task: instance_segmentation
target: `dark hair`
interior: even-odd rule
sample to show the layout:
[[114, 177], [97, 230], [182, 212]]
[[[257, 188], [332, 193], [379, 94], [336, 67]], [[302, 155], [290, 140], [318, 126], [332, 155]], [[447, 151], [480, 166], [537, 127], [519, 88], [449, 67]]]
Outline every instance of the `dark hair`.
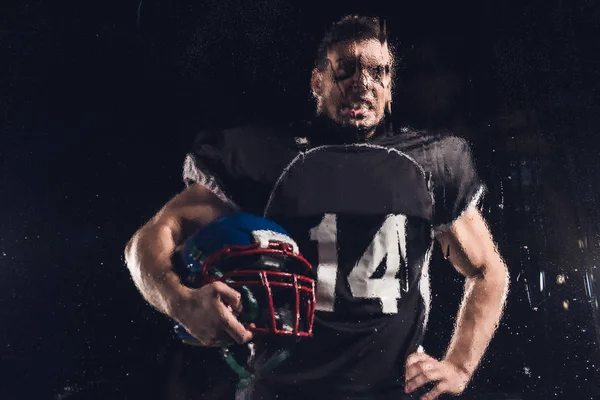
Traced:
[[323, 71], [327, 66], [327, 56], [328, 50], [334, 45], [346, 41], [355, 40], [357, 41], [373, 39], [388, 43], [388, 48], [392, 57], [391, 73], [393, 78], [394, 74], [395, 56], [395, 49], [392, 43], [387, 40], [387, 31], [385, 22], [381, 23], [378, 17], [374, 17], [351, 15], [347, 15], [332, 24], [325, 34], [318, 48], [317, 58], [315, 62], [315, 66], [319, 71]]

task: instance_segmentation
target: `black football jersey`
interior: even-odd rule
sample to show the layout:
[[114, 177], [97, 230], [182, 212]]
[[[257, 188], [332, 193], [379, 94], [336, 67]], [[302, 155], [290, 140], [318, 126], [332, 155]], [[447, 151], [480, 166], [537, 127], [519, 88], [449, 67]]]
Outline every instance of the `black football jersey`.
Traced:
[[312, 398], [346, 398], [351, 399], [401, 397], [405, 358], [420, 347], [426, 328], [430, 298], [428, 270], [436, 230], [444, 230], [467, 209], [477, 204], [484, 190], [475, 171], [467, 142], [452, 135], [434, 135], [406, 130], [398, 135], [382, 135], [366, 143], [346, 143], [329, 134], [321, 125], [297, 125], [270, 127], [256, 125], [216, 132], [204, 132], [198, 135], [193, 149], [187, 156], [184, 167], [185, 184], [197, 182], [206, 186], [235, 208], [267, 217], [281, 224], [297, 242], [302, 253], [315, 268], [317, 277], [317, 308], [313, 338], [300, 341], [289, 359], [262, 379], [279, 393], [302, 393]]

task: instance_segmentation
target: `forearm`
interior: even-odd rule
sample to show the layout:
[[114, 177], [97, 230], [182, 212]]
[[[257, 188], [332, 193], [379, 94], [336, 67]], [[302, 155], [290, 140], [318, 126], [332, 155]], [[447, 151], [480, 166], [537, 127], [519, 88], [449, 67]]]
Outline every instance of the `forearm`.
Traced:
[[458, 314], [454, 333], [444, 359], [464, 370], [469, 376], [473, 374], [484, 354], [488, 345], [498, 326], [507, 296], [509, 279], [507, 269], [504, 263], [499, 259], [493, 262], [500, 264], [482, 268], [474, 275], [466, 278], [463, 300]]
[[182, 285], [179, 278], [173, 269], [172, 257], [177, 247], [188, 237], [201, 227], [232, 210], [207, 189], [200, 185], [192, 185], [169, 201], [153, 218], [132, 237], [125, 249], [125, 260], [133, 280], [143, 297], [155, 308], [173, 318], [175, 313], [179, 310], [178, 303], [190, 294], [191, 290]]
[[179, 278], [174, 271], [171, 260], [172, 255], [178, 243], [181, 239], [181, 230], [176, 227], [166, 223], [150, 222], [136, 233], [127, 246], [125, 254], [127, 266], [136, 286], [146, 301], [161, 312], [172, 316], [174, 306], [185, 295], [187, 290], [180, 282]]

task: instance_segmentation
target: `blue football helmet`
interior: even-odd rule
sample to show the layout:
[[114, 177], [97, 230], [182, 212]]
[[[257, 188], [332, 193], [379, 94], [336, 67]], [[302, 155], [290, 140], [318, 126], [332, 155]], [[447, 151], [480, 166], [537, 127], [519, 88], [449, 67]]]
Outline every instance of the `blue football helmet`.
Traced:
[[[181, 260], [179, 275], [184, 285], [196, 288], [217, 281], [222, 281], [241, 293], [243, 312], [237, 317], [247, 328], [255, 333], [255, 340], [281, 344], [285, 337], [294, 340], [312, 336], [314, 317], [316, 306], [314, 273], [311, 265], [300, 253], [296, 243], [282, 227], [270, 220], [250, 214], [238, 212], [226, 215], [206, 225], [188, 239], [178, 254]], [[243, 378], [250, 378], [254, 375], [243, 368], [230, 356], [227, 344], [221, 348], [226, 361]], [[198, 344], [197, 340], [176, 322], [175, 329], [180, 339], [187, 344]], [[273, 365], [278, 364], [289, 355], [284, 352], [273, 356]]]

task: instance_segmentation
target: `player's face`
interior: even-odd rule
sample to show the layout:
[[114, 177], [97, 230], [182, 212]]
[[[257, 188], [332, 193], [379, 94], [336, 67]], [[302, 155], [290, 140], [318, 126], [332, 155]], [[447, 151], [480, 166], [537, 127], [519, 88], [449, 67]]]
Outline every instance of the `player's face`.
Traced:
[[314, 71], [311, 83], [312, 89], [318, 100], [319, 106], [318, 112], [326, 115], [344, 128], [354, 128], [368, 135], [383, 119], [387, 102], [391, 101], [391, 79], [390, 72], [392, 59], [387, 44], [383, 44], [377, 40], [365, 40], [357, 42], [349, 41], [340, 43], [333, 46], [328, 53], [329, 64], [324, 71]]

